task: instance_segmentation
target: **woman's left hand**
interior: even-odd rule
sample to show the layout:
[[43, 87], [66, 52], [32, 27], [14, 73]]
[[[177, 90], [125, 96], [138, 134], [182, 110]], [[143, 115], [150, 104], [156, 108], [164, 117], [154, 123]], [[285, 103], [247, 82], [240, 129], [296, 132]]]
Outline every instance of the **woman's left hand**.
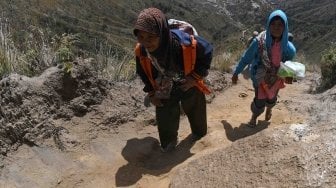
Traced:
[[187, 76], [183, 82], [182, 81], [180, 86], [179, 87], [183, 90], [181, 91], [186, 91], [193, 87], [197, 85], [197, 80], [191, 76]]

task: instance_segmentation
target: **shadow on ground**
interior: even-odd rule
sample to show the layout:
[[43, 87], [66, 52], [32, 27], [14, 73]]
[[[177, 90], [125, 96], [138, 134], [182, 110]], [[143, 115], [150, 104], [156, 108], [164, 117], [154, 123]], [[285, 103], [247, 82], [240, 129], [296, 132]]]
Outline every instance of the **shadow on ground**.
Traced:
[[246, 123], [243, 123], [238, 127], [233, 128], [231, 124], [225, 120], [220, 121], [223, 125], [228, 139], [233, 142], [239, 139], [241, 139], [250, 136], [259, 132], [265, 129], [269, 126], [270, 122], [266, 121], [258, 121], [257, 126], [254, 128], [252, 128], [248, 127]]
[[174, 151], [167, 153], [161, 153], [159, 143], [157, 139], [150, 137], [140, 138], [133, 138], [127, 141], [126, 145], [122, 151], [122, 155], [128, 162], [127, 164], [119, 168], [115, 176], [116, 180], [116, 186], [127, 186], [134, 185], [137, 181], [141, 179], [144, 174], [150, 174], [156, 176], [169, 172], [172, 168], [181, 163], [193, 155], [190, 151], [195, 142], [192, 141], [191, 135], [190, 135], [180, 142]]

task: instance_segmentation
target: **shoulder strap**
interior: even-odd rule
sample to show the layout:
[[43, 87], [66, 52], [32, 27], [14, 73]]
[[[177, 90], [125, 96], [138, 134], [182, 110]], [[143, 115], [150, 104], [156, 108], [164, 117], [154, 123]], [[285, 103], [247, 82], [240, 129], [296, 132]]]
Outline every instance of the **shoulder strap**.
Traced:
[[261, 32], [256, 38], [258, 42], [258, 48], [260, 59], [262, 62], [266, 69], [270, 69], [272, 65], [271, 61], [270, 60], [269, 54], [267, 50], [267, 48], [265, 44], [266, 35], [266, 31]]
[[185, 46], [187, 45], [182, 45], [183, 53], [184, 71], [185, 75], [187, 75], [191, 73], [194, 69], [196, 61], [196, 51], [197, 41], [193, 35], [190, 35], [191, 45]]
[[136, 57], [139, 57], [140, 59], [141, 53], [141, 44], [139, 43], [137, 43], [134, 50]]
[[256, 38], [258, 42], [258, 46], [260, 57], [262, 57], [264, 49], [265, 51], [266, 49], [265, 44], [264, 46], [265, 40], [266, 32], [264, 31], [260, 33]]
[[187, 75], [191, 73], [194, 69], [194, 68], [196, 61], [196, 53], [197, 41], [194, 36], [195, 35], [191, 35], [183, 31], [176, 29], [172, 29], [171, 32], [175, 35], [182, 47], [183, 53], [183, 54], [184, 74]]
[[151, 59], [148, 57], [143, 55], [142, 50], [142, 48], [140, 44], [141, 43], [137, 43], [135, 49], [135, 55], [139, 58], [140, 62], [140, 64], [143, 70], [151, 84], [155, 90], [158, 88], [157, 84], [154, 79], [153, 76], [152, 72], [152, 68]]

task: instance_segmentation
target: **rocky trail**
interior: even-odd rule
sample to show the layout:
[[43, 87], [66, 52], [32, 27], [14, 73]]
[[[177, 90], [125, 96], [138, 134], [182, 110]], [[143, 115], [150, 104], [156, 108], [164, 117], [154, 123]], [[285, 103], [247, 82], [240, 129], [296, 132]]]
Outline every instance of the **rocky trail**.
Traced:
[[[181, 116], [181, 120], [179, 132], [179, 143], [175, 151], [168, 153], [161, 153], [159, 148], [157, 128], [155, 124], [154, 107], [144, 108], [142, 103], [141, 82], [135, 81], [133, 86], [118, 84], [112, 85], [100, 104], [96, 104], [84, 115], [67, 118], [56, 118], [52, 120], [54, 126], [59, 128], [57, 134], [43, 140], [43, 144], [29, 145], [24, 143], [6, 155], [0, 169], [0, 187], [82, 187], [92, 188], [123, 187], [163, 188], [168, 187], [314, 187], [333, 187], [336, 180], [336, 168], [335, 164], [336, 156], [335, 120], [326, 118], [335, 115], [334, 107], [329, 104], [335, 102], [335, 98], [325, 104], [318, 101], [325, 96], [317, 96], [308, 93], [313, 81], [312, 75], [308, 75], [306, 79], [287, 86], [280, 91], [278, 103], [273, 112], [273, 116], [270, 122], [263, 121], [264, 113], [259, 118], [257, 128], [248, 128], [245, 123], [250, 119], [250, 104], [254, 94], [250, 81], [240, 78], [238, 85], [229, 86], [225, 89], [216, 91], [215, 96], [207, 106], [208, 120], [208, 134], [197, 142], [191, 142], [189, 125], [185, 116]], [[320, 132], [312, 128], [315, 122], [321, 123]], [[230, 75], [224, 75], [215, 79], [228, 80]], [[317, 104], [328, 105], [329, 108], [313, 106]], [[129, 88], [123, 92], [116, 92], [125, 87]], [[330, 91], [327, 96], [334, 96], [335, 92]], [[324, 116], [313, 116], [317, 111]]]

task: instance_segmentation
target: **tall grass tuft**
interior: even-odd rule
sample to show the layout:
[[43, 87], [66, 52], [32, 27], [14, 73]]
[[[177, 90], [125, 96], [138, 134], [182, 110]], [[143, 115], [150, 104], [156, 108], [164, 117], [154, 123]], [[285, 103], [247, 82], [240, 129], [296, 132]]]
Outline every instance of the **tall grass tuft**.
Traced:
[[232, 67], [235, 61], [233, 60], [235, 59], [232, 54], [232, 53], [227, 52], [223, 52], [223, 53], [218, 55], [213, 58], [212, 64], [212, 68], [216, 70], [218, 70], [222, 72], [226, 72], [227, 73], [232, 72]]
[[53, 52], [49, 46], [48, 41], [41, 30], [33, 26], [26, 29], [31, 33], [23, 36], [24, 40], [22, 45], [26, 45], [26, 50], [19, 50], [14, 44], [12, 39], [13, 35], [8, 19], [4, 18], [0, 18], [0, 60], [1, 58], [0, 67], [0, 77], [2, 77], [13, 72], [29, 76], [33, 76], [40, 73], [44, 70], [51, 65]]
[[234, 65], [236, 65], [240, 58], [241, 58], [242, 54], [245, 49], [243, 44], [237, 40], [234, 40], [230, 42], [230, 44], [225, 49], [221, 48], [218, 48], [217, 53], [218, 54], [213, 57], [212, 66], [212, 68], [226, 73], [232, 73], [232, 68], [233, 70]]
[[8, 74], [13, 71], [13, 70], [16, 66], [10, 63], [18, 59], [17, 51], [13, 43], [10, 39], [10, 30], [9, 26], [8, 19], [2, 18], [0, 18], [0, 78]]
[[135, 71], [136, 67], [135, 59], [133, 54], [129, 52], [129, 53], [122, 54], [114, 53], [107, 53], [103, 51], [99, 51], [96, 57], [96, 63], [94, 66], [97, 72], [99, 72], [101, 77], [114, 81], [124, 81], [134, 79], [136, 75]]
[[11, 72], [12, 68], [8, 60], [6, 55], [5, 55], [3, 50], [1, 50], [0, 53], [0, 77], [4, 77], [2, 76], [7, 75]]
[[41, 29], [34, 26], [27, 27], [27, 32], [20, 36], [25, 47], [24, 50], [18, 50], [15, 46], [12, 40], [12, 34], [8, 20], [4, 18], [0, 18], [0, 78], [8, 75], [13, 72], [28, 76], [34, 76], [39, 74], [49, 67], [54, 64], [63, 64], [66, 66], [80, 56], [96, 58], [93, 65], [100, 76], [110, 80], [119, 81], [133, 79], [135, 76], [135, 63], [133, 53], [129, 52], [124, 53], [120, 53], [110, 45], [101, 42], [98, 46], [95, 54], [91, 54], [78, 50], [78, 45], [82, 41], [78, 34], [65, 33], [61, 35], [54, 35], [50, 40]]

